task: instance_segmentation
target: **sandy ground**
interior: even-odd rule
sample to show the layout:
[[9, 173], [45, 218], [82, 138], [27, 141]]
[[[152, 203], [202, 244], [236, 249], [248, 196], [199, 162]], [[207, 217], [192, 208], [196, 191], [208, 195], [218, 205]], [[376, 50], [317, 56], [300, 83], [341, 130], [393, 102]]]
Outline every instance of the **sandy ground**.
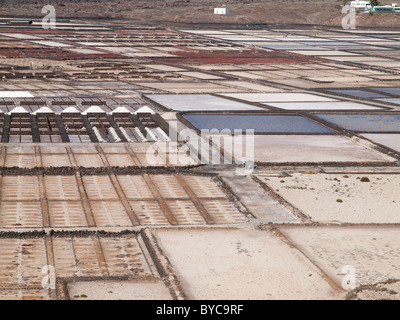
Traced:
[[323, 268], [325, 272], [339, 284], [349, 272], [342, 268], [346, 266], [350, 266], [354, 267], [356, 280], [355, 286], [376, 284], [374, 283], [400, 278], [400, 231], [398, 227], [305, 227], [301, 228], [291, 227], [281, 227], [280, 230], [313, 261], [318, 265]]
[[[313, 221], [328, 223], [400, 223], [400, 201], [398, 192], [400, 183], [400, 175], [384, 174], [312, 174], [294, 173], [291, 177], [283, 178], [275, 177], [263, 178], [263, 181], [285, 199], [311, 217]], [[362, 182], [363, 177], [369, 179], [369, 182]]]
[[158, 230], [154, 232], [163, 251], [168, 257], [180, 281], [184, 291], [190, 299], [317, 299], [336, 299], [338, 295], [321, 275], [316, 267], [296, 250], [291, 248], [267, 231], [225, 230]]
[[359, 300], [400, 300], [400, 280], [395, 279], [391, 279], [386, 281], [375, 284], [369, 285], [363, 285], [358, 287], [346, 295], [346, 299], [352, 300], [356, 299]]
[[80, 282], [74, 282], [67, 285], [71, 300], [171, 300], [170, 294], [163, 282], [159, 281], [138, 282], [122, 281], [84, 281]]

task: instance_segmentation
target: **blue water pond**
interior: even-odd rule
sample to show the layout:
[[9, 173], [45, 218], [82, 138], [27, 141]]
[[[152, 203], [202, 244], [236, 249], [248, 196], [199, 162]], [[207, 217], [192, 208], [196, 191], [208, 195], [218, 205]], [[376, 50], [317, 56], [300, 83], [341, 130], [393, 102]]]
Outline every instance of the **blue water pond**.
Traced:
[[238, 114], [233, 115], [209, 114], [188, 114], [183, 116], [194, 125], [197, 129], [219, 129], [217, 130], [229, 129], [232, 131], [235, 129], [240, 129], [244, 130], [249, 129], [253, 129], [255, 133], [333, 133], [333, 131], [311, 120], [300, 116], [272, 115], [260, 115]]

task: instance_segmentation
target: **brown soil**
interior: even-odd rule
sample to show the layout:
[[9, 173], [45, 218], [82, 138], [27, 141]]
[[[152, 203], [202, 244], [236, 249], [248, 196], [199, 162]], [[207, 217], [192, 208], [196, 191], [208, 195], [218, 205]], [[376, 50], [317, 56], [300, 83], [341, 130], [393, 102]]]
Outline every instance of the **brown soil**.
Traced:
[[[34, 0], [0, 0], [0, 16], [16, 16], [28, 18], [40, 18], [45, 16], [41, 13], [42, 7], [50, 3], [56, 7], [57, 18], [84, 18], [95, 19], [104, 23], [108, 19], [121, 19], [132, 25], [144, 24], [148, 25], [205, 24], [239, 25], [243, 26], [259, 24], [266, 25], [293, 25], [297, 24], [315, 26], [341, 26], [341, 21], [344, 16], [341, 12], [342, 0], [278, 0], [274, 1], [260, 0], [237, 1], [231, 0], [219, 2], [204, 0], [187, 0], [183, 1], [163, 0], [154, 1], [136, 0], [87, 0], [83, 3], [78, 0], [62, 1]], [[372, 15], [361, 13], [357, 15], [356, 27], [378, 27], [395, 28], [400, 26], [399, 13], [380, 13]], [[230, 11], [230, 15], [213, 15], [213, 8], [224, 3]]]

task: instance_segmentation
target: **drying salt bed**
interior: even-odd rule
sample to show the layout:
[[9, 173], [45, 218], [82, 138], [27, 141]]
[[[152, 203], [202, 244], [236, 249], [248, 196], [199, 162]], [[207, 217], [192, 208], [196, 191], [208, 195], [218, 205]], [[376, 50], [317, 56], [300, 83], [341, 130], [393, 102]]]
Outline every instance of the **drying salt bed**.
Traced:
[[68, 284], [68, 291], [71, 300], [173, 300], [166, 286], [160, 281], [146, 281], [142, 282], [132, 281], [118, 281], [104, 280], [102, 281], [81, 281]]
[[71, 47], [72, 45], [59, 42], [51, 41], [42, 40], [38, 41], [30, 41], [33, 43], [39, 44], [43, 46], [58, 47]]
[[400, 187], [400, 175], [394, 174], [321, 174], [294, 173], [292, 176], [283, 178], [267, 177], [261, 177], [262, 180], [286, 200], [310, 217], [314, 221], [324, 223], [400, 223], [400, 199], [398, 191]]
[[66, 50], [78, 53], [85, 54], [104, 54], [104, 52], [91, 49], [83, 48], [65, 48], [65, 50]]
[[288, 110], [364, 110], [381, 109], [381, 108], [359, 103], [343, 101], [337, 102], [333, 101], [331, 102], [299, 102], [277, 103], [264, 103], [265, 105], [283, 109]]
[[188, 114], [183, 116], [199, 130], [203, 129], [208, 130], [216, 129], [220, 130], [228, 129], [232, 131], [239, 129], [244, 131], [247, 129], [252, 129], [256, 133], [305, 133], [334, 133], [333, 131], [309, 119], [298, 116], [263, 115], [236, 114], [234, 115], [206, 114]]
[[153, 69], [161, 71], [168, 71], [172, 72], [177, 71], [186, 71], [186, 69], [171, 66], [159, 64], [142, 64], [142, 66]]
[[182, 72], [177, 72], [177, 74], [194, 78], [206, 80], [210, 80], [225, 79], [222, 77], [218, 76], [204, 73], [200, 72], [189, 71], [186, 71]]
[[400, 134], [362, 134], [364, 137], [376, 143], [383, 145], [392, 149], [396, 151], [400, 152]]
[[220, 82], [221, 84], [231, 86], [235, 86], [252, 90], [264, 92], [282, 92], [286, 91], [285, 89], [277, 88], [260, 84], [246, 81], [242, 81], [236, 80], [238, 81], [226, 81]]
[[[346, 137], [326, 135], [322, 136], [302, 135], [254, 135], [254, 160], [258, 162], [353, 162], [360, 162], [395, 161], [395, 159], [373, 150], [367, 148], [357, 143]], [[245, 153], [246, 141], [244, 137], [242, 145], [234, 144], [234, 150], [242, 148], [243, 155]], [[228, 143], [231, 137], [223, 137], [224, 143]]]
[[0, 98], [30, 98], [34, 96], [30, 93], [26, 91], [0, 91]]
[[176, 111], [227, 111], [231, 110], [236, 111], [243, 110], [247, 111], [256, 110], [264, 110], [264, 109], [247, 104], [205, 94], [206, 95], [185, 95], [148, 95], [147, 97], [169, 109]]
[[400, 132], [400, 115], [367, 115], [345, 114], [336, 115], [334, 114], [326, 114], [322, 115], [316, 115], [319, 117], [326, 120], [336, 124], [346, 129], [355, 131], [364, 132]]
[[333, 279], [340, 285], [346, 272], [341, 271], [343, 267], [348, 265], [355, 267], [356, 286], [363, 285], [372, 284], [390, 279], [400, 279], [400, 229], [397, 227], [362, 227], [357, 226], [353, 227], [304, 227], [300, 228], [294, 227], [281, 227], [280, 231], [287, 237], [303, 252], [320, 267]]
[[307, 51], [303, 50], [290, 50], [289, 52], [302, 55], [315, 56], [358, 56], [358, 54], [343, 51], [339, 51], [333, 50], [332, 51], [321, 48], [320, 51], [314, 50]]
[[256, 218], [256, 224], [265, 223], [301, 223], [300, 219], [293, 214], [290, 210], [273, 198], [271, 194], [266, 192], [260, 185], [249, 176], [240, 176], [236, 171], [234, 176], [226, 175], [223, 179], [224, 181], [239, 198], [246, 207]]
[[197, 229], [185, 230], [158, 230], [153, 231], [163, 252], [168, 258], [179, 280], [184, 292], [189, 299], [205, 300], [224, 299], [234, 300], [239, 299], [334, 299], [340, 297], [321, 275], [314, 265], [295, 249], [288, 246], [278, 238], [266, 231], [248, 230], [231, 230], [227, 229], [201, 230]]
[[226, 92], [243, 91], [239, 89], [235, 90], [234, 88], [221, 85], [209, 82], [168, 82], [162, 81], [164, 82], [133, 82], [133, 84], [141, 86], [155, 89], [173, 93], [199, 93], [222, 92]]
[[1, 36], [9, 37], [17, 39], [30, 40], [34, 40], [41, 39], [43, 38], [31, 35], [20, 33], [0, 33]]
[[329, 90], [330, 92], [335, 93], [343, 94], [359, 98], [382, 98], [389, 97], [386, 95], [368, 91], [362, 90]]
[[225, 94], [221, 94], [225, 96], [253, 102], [262, 102], [266, 103], [271, 102], [313, 102], [311, 101], [317, 102], [338, 101], [338, 100], [331, 98], [313, 94], [303, 93], [286, 92], [284, 93], [243, 93]]

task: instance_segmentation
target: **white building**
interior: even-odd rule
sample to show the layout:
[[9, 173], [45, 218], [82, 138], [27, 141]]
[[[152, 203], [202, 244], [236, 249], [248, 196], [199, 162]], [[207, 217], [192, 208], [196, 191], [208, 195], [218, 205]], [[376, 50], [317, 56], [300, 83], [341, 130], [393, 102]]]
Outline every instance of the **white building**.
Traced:
[[351, 2], [350, 6], [356, 8], [362, 8], [371, 7], [371, 5], [370, 1], [351, 1]]
[[226, 15], [229, 14], [229, 10], [226, 8], [214, 8], [214, 14]]

